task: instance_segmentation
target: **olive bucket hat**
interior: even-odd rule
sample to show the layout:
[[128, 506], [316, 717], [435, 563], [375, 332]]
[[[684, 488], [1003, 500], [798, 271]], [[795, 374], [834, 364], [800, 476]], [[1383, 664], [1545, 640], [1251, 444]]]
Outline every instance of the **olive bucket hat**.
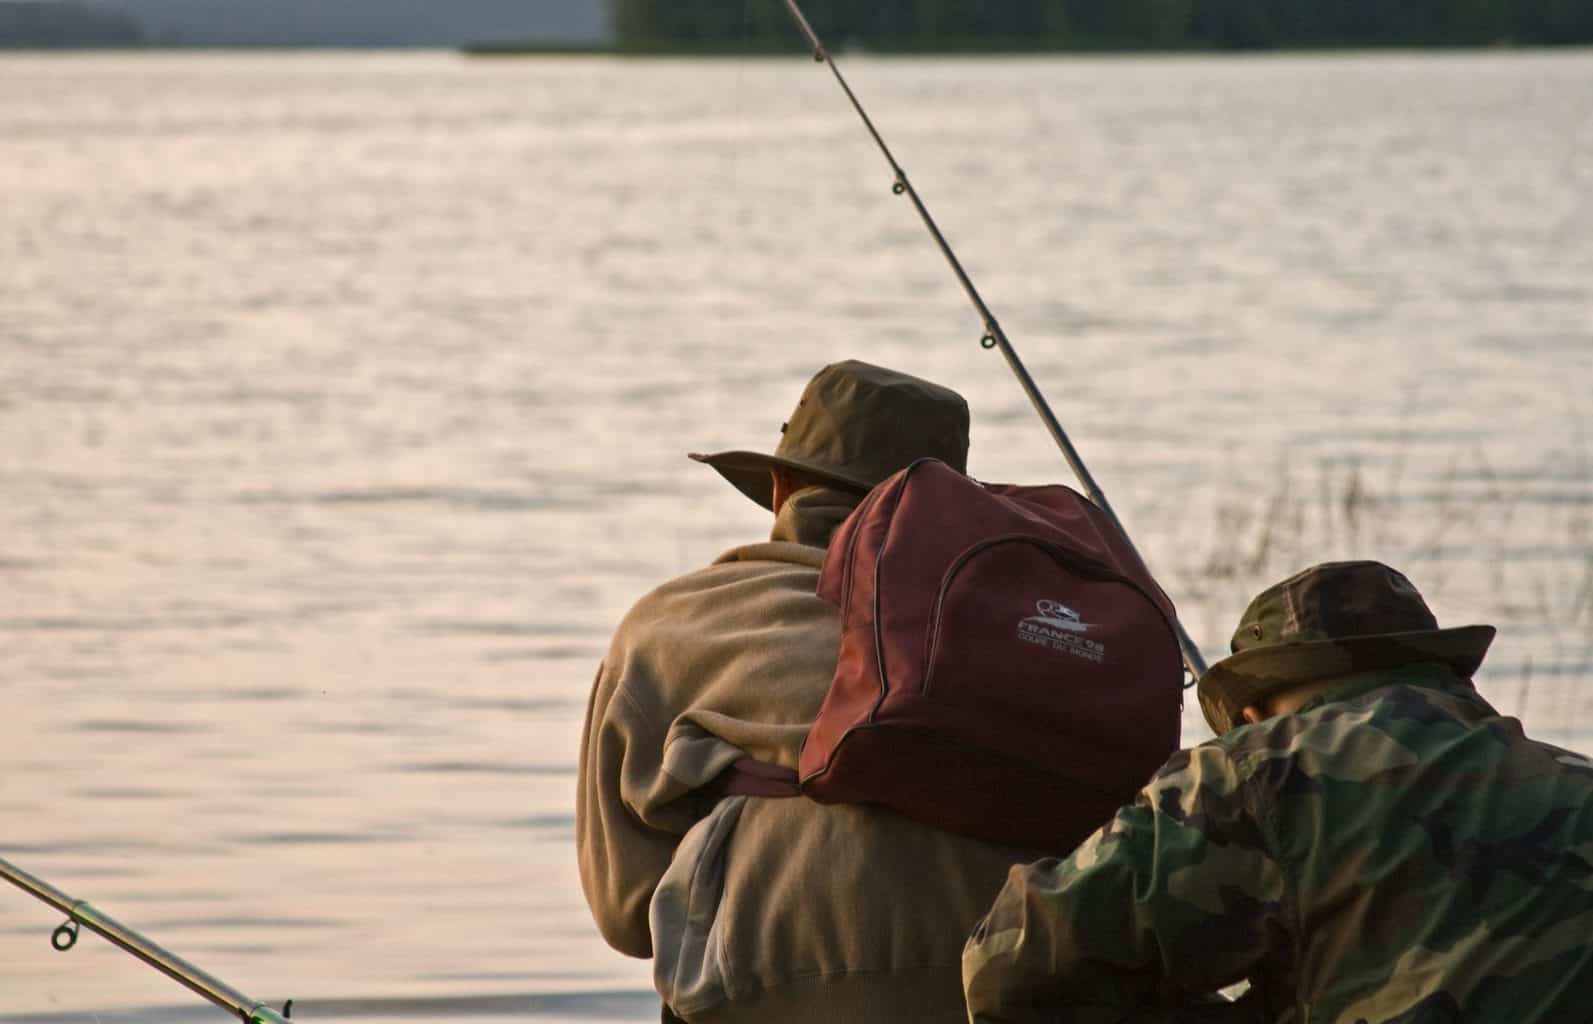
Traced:
[[1206, 723], [1219, 735], [1244, 723], [1242, 709], [1301, 683], [1367, 670], [1424, 662], [1447, 663], [1462, 678], [1470, 678], [1480, 665], [1495, 634], [1494, 626], [1476, 625], [1441, 629], [1417, 590], [1404, 575], [1377, 561], [1321, 563], [1263, 591], [1247, 608], [1231, 641], [1231, 656], [1211, 666], [1199, 680], [1197, 692]]
[[691, 453], [690, 458], [708, 464], [759, 505], [772, 510], [771, 468], [786, 468], [864, 492], [920, 458], [934, 457], [965, 473], [969, 431], [969, 410], [963, 398], [952, 390], [900, 372], [853, 360], [827, 365], [810, 380], [788, 421], [781, 428], [781, 436], [773, 455], [741, 450], [707, 454]]

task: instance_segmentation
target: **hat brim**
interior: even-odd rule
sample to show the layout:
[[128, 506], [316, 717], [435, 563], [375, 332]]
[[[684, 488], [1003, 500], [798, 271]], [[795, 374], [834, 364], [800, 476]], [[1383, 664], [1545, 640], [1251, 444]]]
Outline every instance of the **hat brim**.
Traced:
[[836, 473], [823, 467], [801, 461], [748, 451], [730, 451], [710, 454], [688, 453], [689, 458], [711, 466], [740, 491], [763, 508], [773, 511], [773, 489], [770, 471], [778, 467], [810, 475], [835, 484], [864, 492], [871, 490], [877, 483]]
[[1277, 692], [1299, 684], [1340, 675], [1421, 662], [1439, 662], [1449, 665], [1461, 678], [1470, 678], [1481, 664], [1496, 633], [1494, 626], [1475, 625], [1435, 630], [1394, 633], [1265, 646], [1242, 651], [1212, 665], [1199, 681], [1196, 689], [1207, 724], [1219, 735], [1243, 723], [1242, 710]]

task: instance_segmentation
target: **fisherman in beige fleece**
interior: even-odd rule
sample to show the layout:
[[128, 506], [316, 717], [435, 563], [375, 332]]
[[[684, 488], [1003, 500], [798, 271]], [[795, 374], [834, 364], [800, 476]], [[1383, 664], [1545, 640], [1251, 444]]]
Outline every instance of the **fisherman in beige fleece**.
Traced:
[[855, 1024], [961, 1024], [967, 1020], [959, 974], [963, 940], [994, 898], [1017, 854], [870, 807], [742, 796], [713, 799], [704, 792], [727, 767], [744, 755], [796, 769], [803, 736], [819, 709], [835, 668], [840, 638], [839, 612], [814, 593], [831, 533], [872, 486], [921, 457], [932, 456], [964, 470], [968, 440], [968, 406], [956, 392], [898, 372], [851, 360], [824, 368], [809, 382], [772, 455], [738, 451], [695, 457], [776, 515], [770, 541], [734, 548], [707, 567], [667, 583], [640, 600], [619, 627], [593, 687], [583, 740], [577, 805], [577, 842], [583, 888], [600, 931], [614, 949], [652, 960], [666, 1021]]

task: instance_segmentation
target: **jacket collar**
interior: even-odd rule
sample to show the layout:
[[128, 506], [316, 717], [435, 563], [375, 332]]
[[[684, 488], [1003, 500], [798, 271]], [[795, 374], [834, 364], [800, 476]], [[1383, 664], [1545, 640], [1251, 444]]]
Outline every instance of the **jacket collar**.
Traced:
[[863, 496], [852, 492], [822, 487], [812, 487], [793, 492], [776, 517], [770, 540], [777, 542], [786, 542], [821, 548], [826, 548], [835, 531], [846, 518], [863, 501]]
[[1499, 713], [1479, 695], [1471, 681], [1460, 677], [1446, 665], [1437, 663], [1419, 663], [1387, 669], [1373, 670], [1344, 676], [1334, 688], [1314, 697], [1295, 710], [1295, 714], [1306, 713], [1331, 703], [1349, 701], [1377, 689], [1392, 686], [1408, 686], [1434, 690], [1467, 699], [1482, 716], [1495, 716]]

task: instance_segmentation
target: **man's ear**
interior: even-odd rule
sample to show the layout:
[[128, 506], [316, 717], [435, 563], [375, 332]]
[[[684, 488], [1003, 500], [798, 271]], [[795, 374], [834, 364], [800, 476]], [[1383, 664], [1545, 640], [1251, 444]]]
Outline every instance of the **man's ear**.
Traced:
[[1242, 716], [1248, 724], [1257, 724], [1263, 721], [1268, 717], [1262, 708], [1257, 705], [1247, 705], [1242, 710]]
[[793, 490], [790, 474], [782, 468], [770, 468], [772, 487], [771, 502], [773, 512], [778, 515], [783, 505]]

